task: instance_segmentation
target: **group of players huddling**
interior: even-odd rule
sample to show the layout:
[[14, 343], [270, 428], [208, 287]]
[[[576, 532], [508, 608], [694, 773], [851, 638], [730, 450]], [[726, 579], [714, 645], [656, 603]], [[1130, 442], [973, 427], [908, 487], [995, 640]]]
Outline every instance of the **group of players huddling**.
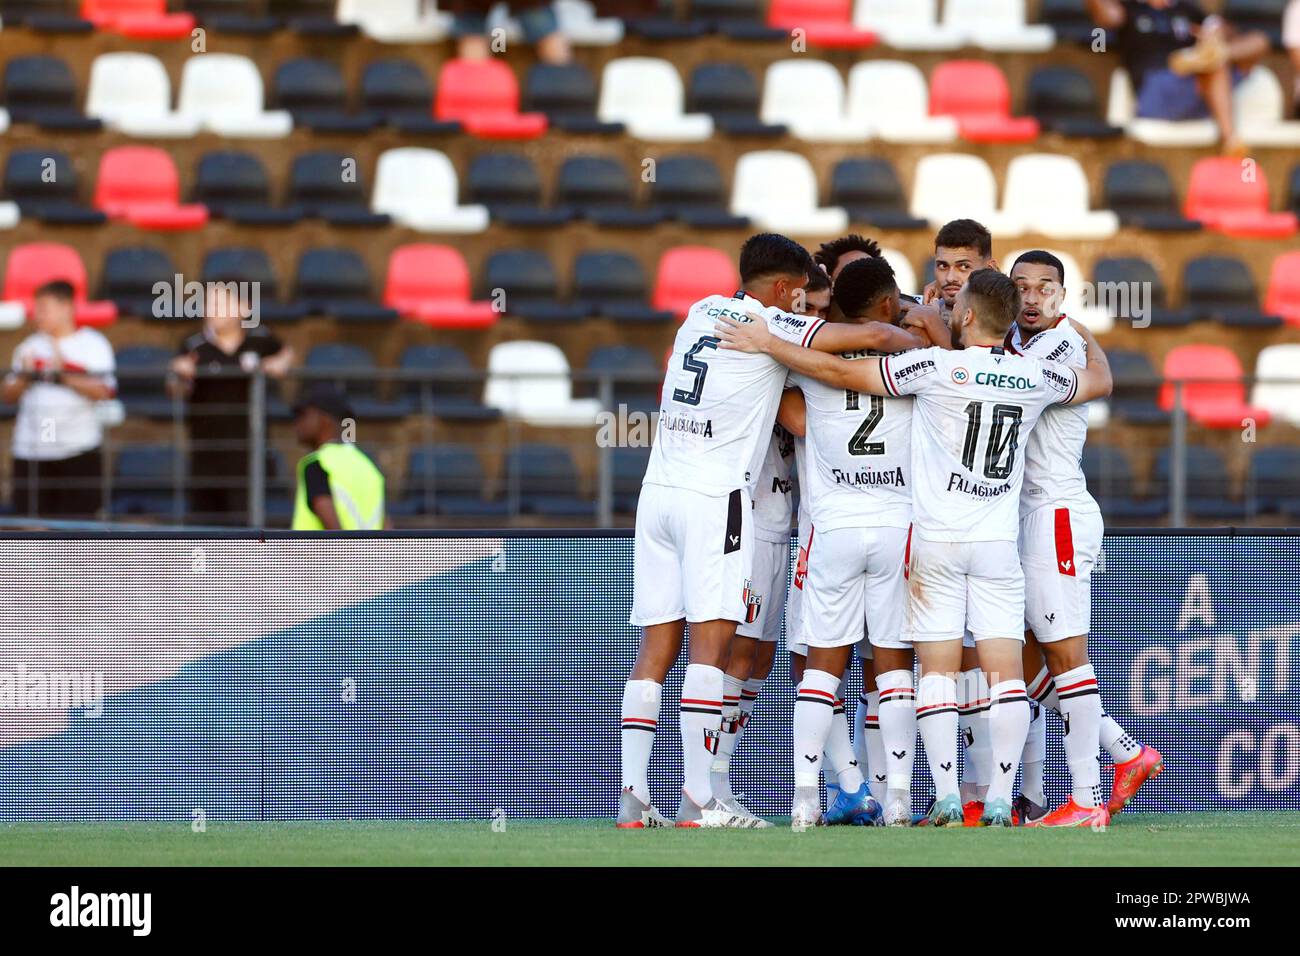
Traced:
[[[1092, 333], [1063, 315], [1065, 269], [1050, 252], [1026, 251], [1005, 275], [996, 268], [989, 231], [973, 220], [955, 220], [939, 231], [935, 244], [935, 279], [922, 298], [902, 295], [877, 243], [853, 234], [822, 245], [815, 255], [781, 234], [756, 234], [740, 250], [741, 290], [694, 303], [676, 337], [663, 387], [659, 425], [636, 513], [633, 623], [644, 631], [622, 702], [622, 788], [617, 826], [636, 829], [670, 825], [649, 800], [648, 769], [665, 680], [690, 626], [689, 657], [679, 707], [685, 781], [676, 827], [770, 827], [741, 804], [730, 788], [730, 763], [771, 667], [784, 620], [797, 696], [793, 719], [794, 829], [820, 824], [913, 826], [911, 782], [916, 736], [920, 732], [935, 788], [933, 804], [916, 824], [1103, 828], [1163, 766], [1159, 752], [1137, 743], [1104, 712], [1088, 648], [1091, 573], [1101, 551], [1103, 522], [1080, 469], [1090, 401], [1110, 394], [1112, 375]], [[1072, 786], [1071, 799], [1049, 812], [1044, 791], [1045, 709], [1060, 714]], [[850, 735], [843, 695], [855, 648], [863, 662], [864, 688]], [[798, 559], [789, 591], [792, 467], [799, 484]], [[1108, 802], [1100, 787], [1099, 747], [1106, 748], [1116, 768]], [[963, 779], [958, 783], [958, 736], [966, 746]], [[822, 812], [818, 784], [824, 773], [829, 806]], [[1021, 793], [1013, 799], [1013, 784], [1023, 762]]]

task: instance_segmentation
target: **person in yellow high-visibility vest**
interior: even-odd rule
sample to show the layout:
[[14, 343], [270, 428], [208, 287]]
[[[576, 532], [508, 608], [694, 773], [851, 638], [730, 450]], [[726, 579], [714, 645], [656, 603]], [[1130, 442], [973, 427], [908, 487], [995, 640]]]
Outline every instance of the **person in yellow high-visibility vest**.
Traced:
[[292, 523], [293, 530], [376, 530], [386, 527], [384, 477], [372, 461], [353, 442], [342, 440], [342, 423], [353, 416], [346, 397], [335, 388], [313, 387], [295, 406], [295, 431], [299, 441], [312, 450], [298, 462], [296, 495]]

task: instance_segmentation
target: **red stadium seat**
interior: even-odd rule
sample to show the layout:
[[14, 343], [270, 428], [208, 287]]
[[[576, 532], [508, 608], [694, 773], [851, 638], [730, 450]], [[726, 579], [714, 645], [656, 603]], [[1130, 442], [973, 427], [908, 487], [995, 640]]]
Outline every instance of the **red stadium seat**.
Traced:
[[519, 113], [520, 92], [514, 73], [506, 64], [497, 60], [475, 60], [453, 59], [444, 63], [439, 76], [434, 111], [437, 120], [460, 122], [466, 131], [475, 136], [494, 139], [534, 139], [544, 134], [548, 124], [544, 113]]
[[1041, 131], [1037, 120], [1029, 117], [1011, 117], [1011, 91], [1003, 73], [996, 65], [982, 61], [947, 61], [936, 67], [931, 78], [929, 107], [932, 116], [951, 116], [957, 120], [962, 138], [972, 142], [1017, 143], [1034, 141]]
[[209, 217], [207, 206], [199, 204], [181, 205], [179, 176], [170, 155], [162, 149], [143, 146], [125, 146], [108, 150], [101, 159], [94, 201], [94, 205], [111, 218], [122, 219], [141, 228], [170, 231], [196, 229], [205, 225]]
[[1189, 418], [1194, 422], [1205, 427], [1226, 429], [1241, 428], [1244, 419], [1253, 419], [1259, 427], [1267, 425], [1273, 416], [1267, 409], [1247, 404], [1242, 367], [1236, 355], [1226, 347], [1203, 344], [1188, 344], [1173, 349], [1165, 358], [1163, 373], [1166, 380], [1160, 390], [1159, 403], [1164, 410], [1172, 411], [1174, 407], [1174, 380], [1205, 379], [1209, 381], [1187, 381], [1182, 390], [1182, 399]]
[[716, 248], [698, 246], [681, 246], [666, 251], [660, 261], [652, 302], [654, 309], [673, 312], [679, 321], [685, 317], [691, 305], [705, 297], [713, 294], [732, 295], [739, 286], [740, 279], [732, 258]]
[[1296, 214], [1288, 212], [1269, 212], [1269, 189], [1264, 170], [1254, 163], [1230, 157], [1210, 157], [1198, 161], [1192, 169], [1185, 204], [1185, 214], [1188, 218], [1200, 220], [1205, 227], [1232, 236], [1251, 238], [1276, 238], [1294, 235], [1298, 227]]
[[438, 328], [471, 329], [485, 328], [495, 323], [498, 314], [490, 302], [475, 302], [470, 300], [470, 274], [461, 252], [449, 246], [433, 244], [409, 244], [395, 249], [390, 257], [383, 304], [399, 311], [405, 317]]
[[1264, 311], [1266, 315], [1278, 315], [1289, 323], [1300, 326], [1300, 251], [1292, 251], [1279, 256], [1274, 260], [1267, 290]]
[[97, 29], [113, 31], [131, 37], [146, 39], [174, 39], [190, 35], [196, 24], [196, 18], [190, 13], [168, 13], [166, 0], [82, 0], [82, 17], [95, 25]]
[[77, 323], [101, 328], [112, 324], [117, 316], [117, 306], [111, 301], [87, 301], [87, 278], [85, 266], [78, 252], [73, 247], [57, 243], [38, 242], [15, 246], [9, 256], [5, 273], [3, 297], [5, 301], [22, 303], [29, 315], [35, 290], [47, 282], [57, 280], [67, 281], [74, 286]]
[[852, 22], [852, 0], [771, 0], [768, 15], [768, 24], [774, 28], [789, 30], [802, 29], [809, 44], [824, 47], [862, 49], [878, 43], [878, 36], [870, 30], [855, 29]]

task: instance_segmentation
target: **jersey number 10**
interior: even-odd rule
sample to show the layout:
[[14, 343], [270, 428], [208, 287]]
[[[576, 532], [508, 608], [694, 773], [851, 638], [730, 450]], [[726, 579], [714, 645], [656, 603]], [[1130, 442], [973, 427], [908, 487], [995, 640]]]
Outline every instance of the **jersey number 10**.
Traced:
[[[999, 480], [1009, 478], [1014, 466], [1023, 411], [1021, 406], [1000, 403], [992, 405], [992, 419], [983, 464], [983, 473], [985, 477]], [[984, 403], [972, 400], [965, 408], [968, 424], [963, 445], [962, 463], [969, 471], [974, 471]]]

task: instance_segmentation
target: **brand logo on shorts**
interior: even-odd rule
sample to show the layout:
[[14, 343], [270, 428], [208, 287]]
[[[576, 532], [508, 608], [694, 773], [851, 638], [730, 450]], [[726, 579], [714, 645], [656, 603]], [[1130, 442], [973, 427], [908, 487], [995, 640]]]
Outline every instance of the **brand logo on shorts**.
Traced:
[[1045, 615], [1046, 620], [1050, 623], [1054, 623], [1056, 616], [1054, 612], [1053, 613]]
[[966, 385], [969, 379], [969, 372], [963, 367], [954, 368], [951, 374], [953, 382], [959, 385]]

